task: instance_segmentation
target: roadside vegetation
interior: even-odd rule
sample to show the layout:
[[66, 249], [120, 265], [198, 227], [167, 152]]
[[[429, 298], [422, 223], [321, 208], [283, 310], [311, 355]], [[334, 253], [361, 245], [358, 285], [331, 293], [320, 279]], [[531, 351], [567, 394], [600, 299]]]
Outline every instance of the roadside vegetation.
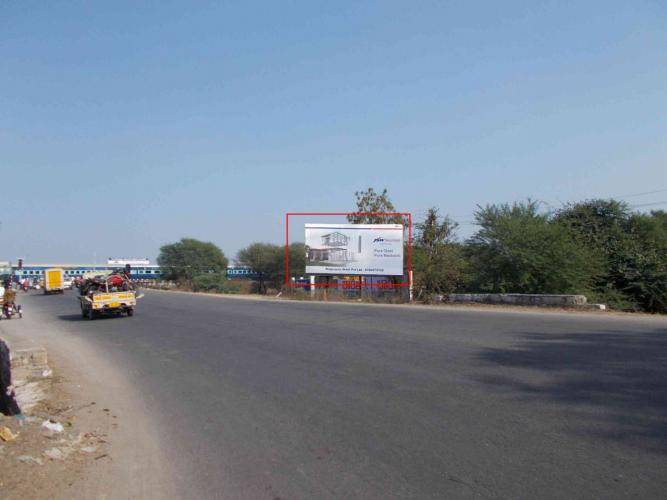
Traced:
[[[477, 231], [464, 241], [457, 234], [458, 224], [435, 207], [429, 209], [422, 220], [416, 220], [413, 247], [414, 291], [417, 299], [426, 302], [450, 293], [583, 294], [592, 302], [602, 302], [618, 310], [667, 313], [667, 212], [638, 213], [621, 201], [610, 199], [594, 199], [565, 205], [557, 210], [545, 210], [540, 202], [529, 200], [507, 204], [479, 206], [474, 216]], [[252, 243], [238, 252], [236, 262], [253, 270], [256, 275], [251, 284], [227, 280], [225, 272], [228, 260], [222, 251], [212, 243], [186, 238], [162, 247], [158, 261], [164, 270], [164, 279], [175, 282], [182, 289], [219, 293], [264, 293], [281, 291], [285, 280], [285, 255], [283, 246], [260, 242]], [[355, 193], [355, 212], [391, 213], [396, 211], [386, 189], [380, 192], [370, 189]], [[291, 277], [303, 275], [305, 268], [305, 248], [303, 243], [292, 243], [289, 249], [289, 268]], [[351, 223], [405, 223], [401, 216], [373, 217], [355, 214], [348, 217]], [[375, 295], [386, 301], [394, 301], [401, 290], [384, 290]], [[295, 290], [294, 295], [307, 297], [302, 290]]]
[[[283, 286], [285, 279], [285, 247], [268, 243], [253, 243], [247, 247], [239, 251], [236, 260], [240, 265], [249, 267], [258, 275], [254, 289], [258, 293], [267, 293], [268, 289], [279, 289]], [[303, 274], [305, 270], [305, 247], [303, 243], [291, 243], [288, 250], [289, 260], [288, 266], [292, 273]]]
[[456, 236], [457, 224], [446, 217], [440, 217], [436, 208], [429, 210], [424, 221], [416, 224], [417, 234], [413, 251], [416, 287], [422, 298], [427, 301], [436, 294], [467, 293], [583, 294], [591, 301], [605, 303], [616, 309], [667, 313], [667, 212], [657, 211], [646, 214], [634, 212], [622, 201], [598, 199], [569, 204], [556, 211], [542, 211], [540, 203], [533, 201], [479, 207], [474, 216], [478, 229], [470, 239], [461, 242]]

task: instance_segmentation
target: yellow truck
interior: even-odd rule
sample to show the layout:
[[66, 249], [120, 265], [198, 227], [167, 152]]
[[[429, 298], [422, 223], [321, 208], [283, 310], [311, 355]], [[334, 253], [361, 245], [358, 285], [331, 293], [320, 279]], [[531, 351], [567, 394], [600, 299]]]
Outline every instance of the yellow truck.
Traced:
[[131, 290], [129, 291], [113, 291], [105, 292], [103, 291], [95, 292], [80, 296], [80, 301], [82, 317], [91, 320], [103, 315], [108, 315], [115, 314], [119, 315], [124, 313], [128, 316], [132, 316], [138, 299], [142, 298], [142, 295], [137, 296], [136, 291]]
[[52, 268], [44, 270], [44, 293], [47, 294], [60, 293], [64, 293], [64, 273], [63, 269], [59, 268]]
[[83, 318], [94, 319], [102, 315], [123, 315], [132, 316], [138, 299], [142, 298], [143, 294], [138, 295], [128, 273], [116, 273], [108, 275], [100, 275], [87, 278], [80, 286], [80, 305]]

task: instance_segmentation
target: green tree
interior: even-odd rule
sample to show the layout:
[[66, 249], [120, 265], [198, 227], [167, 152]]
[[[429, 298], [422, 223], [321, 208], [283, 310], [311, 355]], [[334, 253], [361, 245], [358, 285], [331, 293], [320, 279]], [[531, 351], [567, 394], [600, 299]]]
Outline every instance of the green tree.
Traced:
[[[396, 212], [395, 208], [388, 195], [387, 188], [380, 193], [376, 192], [371, 186], [365, 191], [355, 191], [356, 203], [355, 213], [387, 213]], [[348, 222], [358, 224], [404, 224], [403, 217], [399, 215], [388, 216], [380, 215], [358, 215], [354, 214], [347, 216]]]
[[576, 231], [586, 244], [600, 249], [609, 255], [614, 254], [615, 246], [622, 242], [625, 237], [627, 222], [630, 216], [630, 210], [626, 203], [615, 200], [594, 199], [581, 202], [571, 203], [566, 205], [555, 213], [555, 220], [568, 225], [572, 230]]
[[632, 297], [645, 311], [667, 313], [667, 213], [663, 211], [657, 211], [650, 214], [633, 214], [628, 221], [628, 229], [632, 237], [632, 248], [631, 259], [628, 263], [626, 274], [627, 282], [623, 290]]
[[463, 271], [465, 263], [462, 253], [461, 245], [456, 241], [455, 232], [458, 225], [448, 217], [441, 218], [438, 213], [438, 209], [434, 207], [428, 210], [424, 221], [416, 224], [416, 235], [413, 252], [413, 261], [415, 276], [415, 284], [419, 294], [425, 301], [430, 302], [435, 294], [450, 293], [456, 290], [463, 280]]
[[[291, 276], [302, 276], [305, 274], [306, 256], [306, 251], [305, 244], [301, 242], [296, 242], [289, 245], [289, 249], [288, 253], [289, 257], [289, 272]], [[282, 283], [284, 283], [284, 266], [283, 266], [279, 277]], [[284, 262], [284, 248], [282, 257]]]
[[[238, 252], [237, 257], [237, 261], [241, 264], [247, 266], [259, 275], [257, 286], [259, 293], [266, 293], [268, 285], [277, 289], [281, 288], [285, 281], [285, 247], [268, 243], [258, 243], [252, 244]], [[293, 243], [289, 245], [289, 271], [291, 275], [302, 275], [305, 271], [305, 247], [303, 243]]]
[[604, 260], [604, 271], [597, 279], [594, 288], [597, 298], [618, 308], [667, 312], [667, 225], [665, 212], [657, 211], [650, 214], [632, 213], [628, 205], [623, 202], [611, 199], [594, 199], [567, 205], [557, 212], [555, 219], [565, 226], [598, 255]]
[[[380, 193], [376, 192], [371, 186], [365, 191], [359, 191], [355, 192], [356, 204], [355, 214], [349, 215], [347, 217], [348, 222], [355, 224], [407, 224], [402, 215], [377, 215], [379, 214], [396, 212], [394, 205], [390, 199], [386, 188]], [[393, 277], [391, 279], [392, 283], [397, 284], [401, 278]], [[400, 291], [397, 287], [394, 291], [398, 292]]]
[[266, 283], [271, 281], [272, 277], [276, 274], [279, 264], [278, 257], [279, 247], [273, 244], [256, 242], [243, 249], [238, 252], [236, 260], [241, 264], [248, 267], [253, 271], [258, 274], [258, 289], [259, 293], [266, 293]]
[[177, 242], [162, 246], [157, 260], [163, 272], [163, 277], [191, 286], [195, 276], [206, 273], [225, 273], [228, 261], [223, 252], [214, 244], [210, 242], [205, 242], [190, 238], [184, 238]]
[[538, 203], [529, 199], [527, 203], [480, 206], [474, 217], [480, 228], [468, 242], [467, 248], [470, 261], [470, 267], [473, 272], [472, 285], [477, 291], [505, 293], [587, 293], [600, 270], [600, 262], [588, 248], [569, 233], [566, 227], [552, 222], [548, 214], [540, 213]]

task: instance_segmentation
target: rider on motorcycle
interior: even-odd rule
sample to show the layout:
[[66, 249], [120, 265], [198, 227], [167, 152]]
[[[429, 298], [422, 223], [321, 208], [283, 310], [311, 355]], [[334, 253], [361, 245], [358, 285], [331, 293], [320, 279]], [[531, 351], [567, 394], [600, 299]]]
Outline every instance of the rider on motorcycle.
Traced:
[[16, 293], [13, 288], [11, 280], [7, 280], [5, 283], [3, 298], [2, 310], [0, 314], [0, 317], [4, 316], [9, 319], [16, 313], [20, 319], [22, 316], [22, 308], [20, 305], [16, 305], [15, 301], [16, 297]]
[[5, 302], [5, 304], [12, 304], [14, 303], [14, 299], [16, 299], [16, 292], [15, 292], [11, 281], [7, 280], [6, 282], [5, 280], [5, 294], [3, 298]]
[[10, 305], [14, 305], [16, 296], [16, 292], [13, 289], [11, 281], [7, 280], [5, 283], [5, 289], [3, 299], [3, 304], [6, 306]]

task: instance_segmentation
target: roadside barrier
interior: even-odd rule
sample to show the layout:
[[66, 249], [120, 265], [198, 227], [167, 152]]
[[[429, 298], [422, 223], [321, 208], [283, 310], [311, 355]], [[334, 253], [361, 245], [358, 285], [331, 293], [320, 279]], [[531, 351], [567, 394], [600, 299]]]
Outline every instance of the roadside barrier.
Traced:
[[449, 294], [444, 297], [445, 302], [462, 303], [477, 303], [500, 304], [567, 307], [578, 306], [585, 306], [587, 302], [586, 296], [580, 295], [552, 294], [516, 294], [508, 293], [504, 294], [500, 293], [496, 294], [490, 293], [488, 294]]

